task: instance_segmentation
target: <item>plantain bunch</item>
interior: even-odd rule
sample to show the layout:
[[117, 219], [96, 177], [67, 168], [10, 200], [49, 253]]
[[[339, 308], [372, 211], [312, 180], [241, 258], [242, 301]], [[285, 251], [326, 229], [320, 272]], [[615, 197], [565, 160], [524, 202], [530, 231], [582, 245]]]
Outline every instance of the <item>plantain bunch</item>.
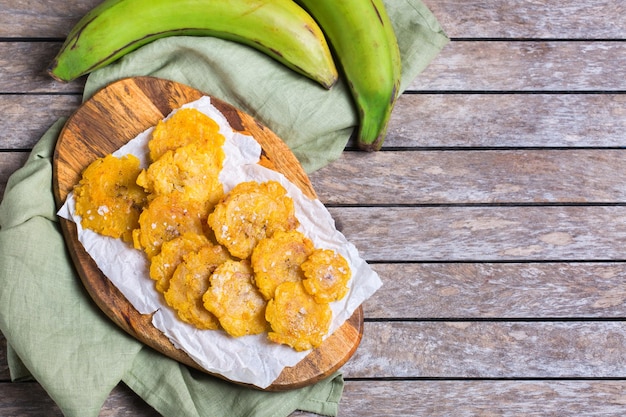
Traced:
[[48, 73], [57, 80], [67, 82], [105, 66], [143, 45], [162, 37], [179, 35], [196, 36], [212, 36], [246, 44], [263, 52], [295, 71], [329, 89], [337, 82], [341, 70], [359, 113], [359, 123], [356, 140], [360, 148], [367, 151], [379, 150], [383, 144], [390, 116], [400, 91], [401, 61], [396, 36], [382, 0], [106, 0], [89, 12], [72, 28], [59, 52], [48, 69]]

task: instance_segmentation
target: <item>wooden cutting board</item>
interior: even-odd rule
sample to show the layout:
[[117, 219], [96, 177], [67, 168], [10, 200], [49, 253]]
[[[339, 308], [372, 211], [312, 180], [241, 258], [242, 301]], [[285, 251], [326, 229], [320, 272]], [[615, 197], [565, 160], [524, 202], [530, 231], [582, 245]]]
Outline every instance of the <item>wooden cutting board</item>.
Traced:
[[[53, 189], [58, 208], [62, 205], [68, 194], [79, 180], [82, 172], [93, 160], [111, 153], [182, 105], [198, 99], [207, 94], [182, 84], [152, 77], [135, 77], [114, 82], [101, 90], [83, 104], [67, 121], [58, 139], [53, 160]], [[174, 347], [167, 337], [151, 324], [151, 315], [141, 315], [99, 269], [78, 240], [76, 227], [73, 222], [60, 218], [61, 225], [68, 248], [80, 277], [89, 294], [102, 311], [120, 327], [140, 341], [160, 352], [182, 363], [207, 373], [184, 352]], [[353, 354], [361, 341], [363, 329], [363, 313], [361, 307], [341, 327], [294, 367], [286, 368], [275, 382], [265, 390], [276, 391], [298, 388], [314, 383], [328, 376], [341, 367]], [[224, 102], [212, 97], [212, 104], [222, 112], [235, 130], [252, 135], [262, 146], [262, 164], [283, 174], [309, 197], [315, 197], [315, 192], [306, 174], [298, 161], [283, 141], [267, 128], [248, 115]]]

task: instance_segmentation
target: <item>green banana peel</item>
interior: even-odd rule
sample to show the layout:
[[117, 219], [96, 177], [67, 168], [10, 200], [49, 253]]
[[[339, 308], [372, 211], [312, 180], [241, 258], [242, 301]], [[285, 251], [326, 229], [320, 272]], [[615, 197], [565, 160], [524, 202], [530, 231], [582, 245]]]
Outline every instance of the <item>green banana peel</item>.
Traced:
[[245, 44], [263, 52], [295, 71], [317, 82], [329, 90], [338, 79], [337, 70], [326, 40], [317, 23], [300, 6], [289, 0], [106, 0], [85, 15], [69, 33], [65, 42], [48, 69], [48, 73], [57, 80], [67, 82], [107, 65], [141, 46], [160, 38], [177, 35], [198, 36], [212, 36]]
[[397, 99], [400, 93], [401, 65], [401, 57], [393, 27], [381, 0], [295, 0], [312, 15], [322, 29], [339, 63], [358, 110], [360, 121], [356, 136], [359, 148], [365, 151], [375, 151], [380, 149], [385, 139], [389, 120]]

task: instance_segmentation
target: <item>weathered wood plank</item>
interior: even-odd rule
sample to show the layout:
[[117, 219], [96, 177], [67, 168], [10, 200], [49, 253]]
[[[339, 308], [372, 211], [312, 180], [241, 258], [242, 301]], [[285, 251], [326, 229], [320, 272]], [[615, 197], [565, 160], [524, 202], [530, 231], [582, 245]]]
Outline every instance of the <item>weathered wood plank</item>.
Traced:
[[481, 321], [427, 322], [366, 322], [362, 343], [355, 354], [343, 367], [345, 378], [413, 378], [417, 377], [442, 378], [567, 378], [590, 377], [601, 378], [624, 377], [626, 330], [625, 321], [607, 322], [485, 322]]
[[[455, 1], [425, 0], [424, 2], [438, 19], [450, 37], [520, 38], [535, 37], [547, 38], [614, 39], [622, 39], [626, 30], [626, 25], [621, 17], [625, 12], [621, 2], [606, 0], [570, 0], [559, 2], [559, 7], [553, 7], [547, 2], [513, 2], [502, 0], [484, 1]], [[86, 12], [99, 3], [99, 0], [71, 1], [64, 2], [52, 1], [24, 1], [0, 0], [0, 37], [65, 37], [70, 29]]]
[[[346, 384], [339, 411], [339, 417], [376, 416], [401, 417], [408, 416], [453, 416], [462, 417], [487, 416], [516, 417], [521, 415], [535, 417], [550, 415], [577, 416], [622, 417], [626, 409], [626, 381], [581, 380], [545, 381], [539, 380], [515, 381], [471, 380], [466, 381], [426, 380], [405, 381], [349, 380]], [[0, 396], [0, 414], [15, 417], [61, 417], [62, 413], [37, 383], [21, 384], [0, 384], [0, 391], [7, 395]], [[123, 384], [114, 389], [101, 411], [100, 417], [156, 417], [161, 416], [141, 400]], [[296, 411], [291, 417], [312, 417], [317, 415]]]
[[68, 117], [81, 104], [81, 95], [8, 95], [0, 95], [0, 112], [3, 116], [0, 126], [3, 133], [0, 145], [3, 149], [30, 149], [52, 124], [61, 117]]
[[[626, 89], [626, 42], [599, 41], [593, 42], [526, 41], [512, 42], [484, 41], [455, 41], [445, 47], [424, 72], [420, 74], [410, 86], [408, 90], [429, 91], [560, 91], [564, 90], [579, 91], [620, 91]], [[85, 79], [67, 84], [56, 82], [45, 73], [45, 69], [60, 46], [60, 42], [1, 42], [0, 47], [0, 93], [53, 92], [80, 93]]]
[[561, 91], [623, 91], [626, 87], [626, 42], [614, 41], [596, 42], [522, 41], [516, 42], [478, 41], [455, 41], [446, 46], [423, 73], [418, 75], [407, 90], [434, 91]]
[[474, 261], [555, 260], [572, 261], [623, 260], [625, 256], [623, 243], [626, 239], [626, 206], [593, 206], [465, 207], [331, 207], [330, 211], [338, 227], [359, 250], [364, 258], [371, 261]]
[[417, 381], [349, 381], [346, 385], [339, 412], [339, 416], [384, 416], [393, 417], [416, 416], [443, 417], [453, 416], [458, 417], [514, 417], [575, 416], [622, 417], [626, 409], [626, 382], [622, 381]]
[[[625, 145], [623, 133], [626, 129], [626, 96], [622, 94], [406, 94], [401, 96], [393, 112], [385, 148], [421, 148], [530, 147], [620, 147]], [[0, 123], [3, 134], [2, 147], [6, 149], [31, 147], [57, 116], [68, 116], [80, 103], [80, 95], [9, 95], [0, 95], [0, 112], [4, 115]]]
[[0, 0], [0, 37], [15, 38], [23, 37], [28, 38], [64, 38], [83, 15], [102, 1], [97, 0], [63, 1], [45, 0], [41, 1], [31, 0], [20, 1], [8, 0]]
[[64, 93], [81, 94], [86, 77], [82, 77], [78, 80], [70, 83], [63, 83], [55, 81], [46, 73], [46, 69], [61, 46], [61, 42], [0, 42], [0, 93]]
[[626, 150], [580, 150], [570, 149], [549, 151], [543, 150], [436, 151], [408, 151], [370, 153], [354, 152], [345, 152], [339, 160], [311, 174], [312, 183], [322, 201], [326, 204], [431, 204], [566, 203], [608, 203], [626, 200], [626, 167], [624, 163]]
[[28, 157], [28, 152], [0, 152], [0, 200], [2, 199], [6, 186], [8, 180], [11, 174], [20, 167], [24, 164]]
[[372, 264], [385, 284], [364, 305], [365, 317], [369, 319], [485, 319], [492, 318], [509, 319], [608, 318], [617, 319], [626, 317], [626, 263], [441, 263], [401, 264]]
[[10, 380], [10, 376], [7, 359], [7, 343], [6, 339], [0, 331], [0, 383]]
[[11, 383], [5, 382], [0, 384], [0, 391], [3, 395], [0, 395], [0, 415], [19, 417], [50, 416], [50, 417], [63, 416], [59, 408], [40, 385], [34, 382], [24, 383]]
[[626, 96], [622, 94], [405, 94], [400, 97], [392, 114], [385, 146], [392, 147], [534, 147], [601, 147], [624, 146], [626, 142], [623, 133], [626, 129]]
[[626, 23], [623, 18], [625, 12], [623, 3], [608, 0], [561, 0], [556, 8], [552, 2], [538, 1], [528, 1], [514, 2], [503, 0], [482, 1], [424, 0], [424, 2], [438, 19], [450, 37], [492, 38], [536, 38], [623, 39], [626, 32]]

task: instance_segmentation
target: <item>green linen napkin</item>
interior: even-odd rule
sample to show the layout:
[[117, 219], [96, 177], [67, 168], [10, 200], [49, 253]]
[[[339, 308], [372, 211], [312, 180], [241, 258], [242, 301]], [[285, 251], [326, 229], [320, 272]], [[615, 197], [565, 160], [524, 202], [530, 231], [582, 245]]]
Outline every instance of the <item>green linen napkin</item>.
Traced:
[[[51, 186], [53, 149], [65, 118], [54, 124], [35, 146], [25, 165], [10, 177], [0, 209], [0, 329], [7, 339], [9, 368], [13, 380], [33, 377], [40, 383], [66, 416], [95, 417], [111, 391], [121, 380], [164, 416], [287, 416], [297, 409], [329, 416], [336, 415], [343, 388], [343, 378], [340, 372], [312, 386], [285, 392], [264, 392], [235, 385], [190, 369], [146, 347], [116, 327], [92, 302], [76, 274], [59, 228]], [[84, 99], [110, 82], [132, 75], [151, 75], [184, 83], [229, 102], [255, 116], [285, 140], [309, 172], [322, 167], [340, 156], [357, 122], [356, 113], [347, 90], [342, 83], [327, 91], [250, 48], [213, 38], [174, 37], [159, 40], [143, 47], [119, 61], [90, 75], [85, 86]], [[416, 0], [388, 0], [386, 4], [397, 31], [404, 64], [403, 86], [407, 85], [436, 55], [448, 40], [435, 18], [421, 2]]]

